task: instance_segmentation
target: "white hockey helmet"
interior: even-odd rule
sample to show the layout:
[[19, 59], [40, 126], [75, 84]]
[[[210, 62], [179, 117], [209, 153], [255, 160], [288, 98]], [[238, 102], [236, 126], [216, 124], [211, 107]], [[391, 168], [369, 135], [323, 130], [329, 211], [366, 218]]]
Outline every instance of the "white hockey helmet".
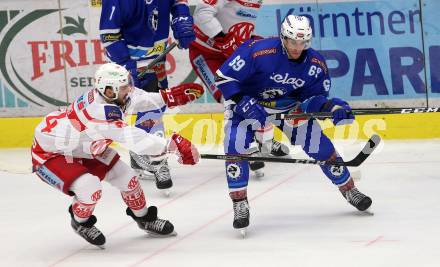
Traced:
[[281, 27], [280, 35], [281, 39], [286, 39], [286, 38], [297, 41], [303, 41], [305, 46], [304, 45], [304, 50], [310, 48], [313, 34], [309, 19], [307, 17], [303, 16], [288, 15], [283, 21]]
[[[132, 79], [128, 70], [127, 71], [124, 67], [114, 63], [107, 63], [102, 65], [101, 65], [95, 73], [95, 87], [100, 93], [104, 97], [110, 100], [117, 100], [121, 86], [133, 85]], [[115, 98], [108, 98], [105, 94], [105, 89], [112, 89], [115, 94]]]

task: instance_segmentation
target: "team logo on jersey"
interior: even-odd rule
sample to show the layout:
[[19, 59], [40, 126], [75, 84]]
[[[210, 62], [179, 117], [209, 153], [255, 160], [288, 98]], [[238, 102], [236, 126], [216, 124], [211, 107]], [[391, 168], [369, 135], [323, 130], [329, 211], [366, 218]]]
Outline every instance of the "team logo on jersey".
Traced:
[[330, 171], [332, 175], [338, 177], [342, 175], [344, 170], [344, 167], [342, 166], [331, 166], [331, 167]]
[[147, 119], [139, 123], [139, 125], [141, 128], [151, 130], [159, 121], [160, 120]]
[[278, 98], [282, 96], [286, 93], [286, 90], [283, 88], [266, 88], [261, 92], [259, 93], [261, 98], [266, 99], [273, 99]]
[[289, 73], [285, 73], [284, 75], [280, 74], [275, 74], [274, 72], [270, 77], [270, 79], [277, 83], [286, 84], [292, 85], [294, 89], [296, 89], [303, 86], [305, 83], [305, 81], [299, 78], [289, 77]]
[[148, 20], [150, 29], [154, 32], [156, 32], [158, 27], [158, 11], [157, 7], [155, 7], [149, 16]]
[[232, 163], [233, 164], [229, 163], [227, 167], [227, 176], [232, 179], [236, 180], [237, 179], [241, 176], [241, 169], [239, 165]]
[[148, 5], [152, 3], [154, 1], [152, 0], [145, 0], [145, 4]]

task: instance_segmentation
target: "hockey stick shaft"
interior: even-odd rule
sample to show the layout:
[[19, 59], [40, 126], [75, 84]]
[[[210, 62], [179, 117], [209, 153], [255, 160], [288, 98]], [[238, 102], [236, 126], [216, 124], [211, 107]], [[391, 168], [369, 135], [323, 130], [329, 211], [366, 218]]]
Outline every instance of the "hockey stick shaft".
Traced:
[[[360, 109], [353, 109], [352, 112], [355, 115], [368, 115], [391, 114], [400, 114], [421, 113], [429, 113], [440, 112], [440, 108], [436, 107], [429, 107], [427, 108], [423, 107], [418, 108], [382, 108]], [[317, 119], [321, 119], [332, 118], [333, 115], [332, 112], [317, 112], [313, 113], [289, 114], [276, 114], [274, 119], [281, 120], [287, 120], [300, 118], [309, 119], [313, 118]]]
[[177, 46], [177, 42], [173, 41], [164, 51], [164, 52], [154, 59], [143, 69], [146, 69], [138, 74], [138, 78], [142, 78], [147, 72], [147, 70], [151, 69], [154, 66], [159, 62], [163, 60], [163, 58]]
[[200, 155], [202, 159], [212, 159], [234, 161], [246, 160], [249, 161], [261, 161], [265, 162], [286, 163], [308, 164], [321, 165], [333, 165], [355, 167], [361, 165], [369, 156], [379, 144], [381, 140], [378, 135], [373, 135], [368, 141], [364, 147], [358, 155], [353, 159], [349, 161], [322, 161], [310, 159], [299, 159], [287, 158], [265, 157], [258, 157], [250, 155], [224, 155], [202, 154]]

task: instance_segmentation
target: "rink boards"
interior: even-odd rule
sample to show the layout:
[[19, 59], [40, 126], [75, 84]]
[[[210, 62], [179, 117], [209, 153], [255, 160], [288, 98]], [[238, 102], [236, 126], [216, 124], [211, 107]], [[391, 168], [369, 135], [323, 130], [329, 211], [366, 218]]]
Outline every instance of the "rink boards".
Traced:
[[[351, 126], [342, 126], [334, 127], [329, 120], [322, 122], [322, 127], [327, 135], [336, 139], [365, 139], [374, 133], [378, 133], [383, 139], [419, 139], [440, 138], [440, 113], [426, 113], [424, 114], [406, 114], [374, 116], [357, 116], [356, 120]], [[190, 139], [196, 144], [221, 144], [224, 136], [223, 131], [223, 114], [219, 113], [205, 113], [203, 114], [168, 114], [164, 116], [164, 122], [166, 133], [168, 136], [173, 132], [178, 132]], [[32, 143], [33, 132], [37, 124], [41, 121], [42, 117], [32, 117], [28, 118], [0, 118], [0, 148], [25, 147], [30, 147]], [[276, 131], [276, 138], [281, 139], [281, 135], [280, 131]]]
[[[431, 23], [437, 19], [440, 2], [436, 0], [398, 0], [392, 1], [360, 0], [265, 0], [261, 9], [256, 18], [256, 32], [264, 37], [277, 36], [281, 20], [288, 14], [299, 14], [309, 17], [314, 29], [313, 46], [325, 56], [332, 82], [331, 96], [345, 99], [355, 108], [408, 107], [440, 107], [440, 31], [438, 25]], [[99, 40], [98, 27], [101, 1], [97, 0], [43, 0], [36, 2], [22, 0], [5, 0], [0, 2], [0, 147], [30, 147], [34, 129], [43, 115], [64, 106], [93, 86], [93, 74], [97, 66], [105, 62], [105, 56]], [[330, 123], [324, 124], [325, 133], [336, 138], [364, 138], [377, 131], [385, 139], [440, 138], [440, 120], [437, 114], [406, 115], [359, 116], [353, 126], [333, 128]], [[205, 94], [198, 101], [179, 110], [180, 115], [170, 114], [165, 115], [165, 126], [168, 134], [173, 131], [180, 132], [197, 144], [220, 144], [223, 139], [221, 105], [216, 104], [209, 94]], [[167, 58], [167, 72], [171, 85], [194, 81], [199, 82], [191, 68], [186, 51], [174, 49]], [[189, 5], [194, 9], [195, 0], [190, 0]], [[41, 9], [42, 5], [51, 8]]]

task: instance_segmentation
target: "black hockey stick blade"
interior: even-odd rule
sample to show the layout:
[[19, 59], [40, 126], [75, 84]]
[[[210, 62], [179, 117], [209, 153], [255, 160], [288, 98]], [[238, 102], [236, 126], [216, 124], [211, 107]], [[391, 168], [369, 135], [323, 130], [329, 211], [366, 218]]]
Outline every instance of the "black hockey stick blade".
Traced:
[[322, 161], [310, 159], [297, 159], [289, 158], [267, 157], [260, 157], [249, 155], [222, 155], [206, 154], [202, 154], [199, 156], [203, 159], [212, 159], [234, 161], [246, 160], [253, 161], [273, 162], [278, 163], [292, 163], [303, 164], [326, 165], [331, 165], [342, 166], [355, 167], [361, 165], [369, 156], [380, 143], [381, 139], [378, 135], [373, 135], [367, 142], [366, 144], [359, 154], [353, 159], [349, 161]]
[[375, 149], [376, 148], [377, 148], [381, 141], [381, 139], [379, 135], [373, 134], [375, 135], [372, 135], [363, 148], [357, 156], [351, 160], [346, 162], [344, 161], [337, 161], [333, 163], [329, 162], [332, 164], [330, 165], [335, 165], [356, 167], [361, 165], [372, 153]]

